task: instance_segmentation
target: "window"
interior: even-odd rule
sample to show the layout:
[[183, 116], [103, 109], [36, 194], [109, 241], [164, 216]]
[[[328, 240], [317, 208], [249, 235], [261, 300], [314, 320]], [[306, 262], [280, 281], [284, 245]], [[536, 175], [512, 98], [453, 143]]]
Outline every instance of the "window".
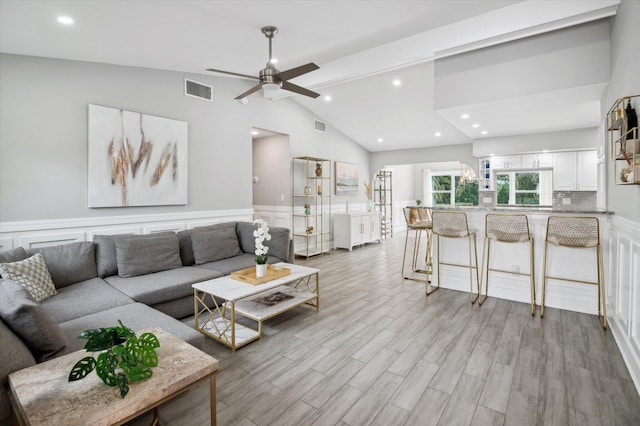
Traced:
[[496, 204], [501, 205], [540, 205], [540, 172], [506, 172], [496, 174]]
[[438, 176], [432, 176], [432, 191], [433, 197], [432, 204], [433, 206], [440, 205], [451, 205], [451, 176], [447, 175], [440, 175]]
[[[478, 184], [477, 180], [460, 183], [460, 176], [453, 174], [446, 174], [442, 175], [432, 175], [432, 206], [443, 205], [478, 205]], [[452, 186], [452, 181], [455, 184]]]

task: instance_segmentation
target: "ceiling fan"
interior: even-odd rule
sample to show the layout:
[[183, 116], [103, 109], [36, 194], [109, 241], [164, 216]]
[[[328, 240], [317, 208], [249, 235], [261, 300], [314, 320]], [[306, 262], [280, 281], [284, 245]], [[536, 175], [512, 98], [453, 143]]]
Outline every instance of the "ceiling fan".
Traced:
[[269, 39], [269, 61], [264, 69], [260, 70], [259, 77], [215, 69], [206, 69], [209, 71], [237, 76], [260, 81], [259, 84], [253, 87], [235, 98], [236, 100], [244, 98], [261, 89], [266, 91], [273, 90], [282, 89], [314, 98], [317, 98], [320, 94], [289, 82], [289, 80], [320, 68], [316, 64], [310, 63], [284, 71], [279, 71], [272, 62], [272, 40], [279, 28], [272, 26], [266, 26], [261, 29], [262, 33]]

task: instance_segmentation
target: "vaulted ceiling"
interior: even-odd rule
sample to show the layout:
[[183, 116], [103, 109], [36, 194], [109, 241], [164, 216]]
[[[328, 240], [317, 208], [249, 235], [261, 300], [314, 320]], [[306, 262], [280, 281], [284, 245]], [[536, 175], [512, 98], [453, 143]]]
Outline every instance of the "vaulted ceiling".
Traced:
[[[138, 1], [94, 0], [78, 1], [34, 0], [30, 1], [0, 0], [0, 52], [124, 65], [212, 75], [204, 70], [211, 67], [255, 76], [268, 60], [267, 41], [259, 30], [267, 24], [280, 28], [273, 42], [278, 69], [284, 70], [312, 61], [321, 68], [292, 81], [322, 94], [315, 100], [283, 92], [274, 99], [289, 96], [371, 152], [465, 143], [477, 138], [565, 129], [569, 126], [598, 127], [599, 102], [603, 88], [597, 85], [570, 94], [574, 100], [570, 108], [558, 98], [553, 114], [549, 110], [550, 95], [532, 93], [494, 105], [464, 105], [438, 111], [434, 107], [434, 61], [455, 55], [601, 19], [615, 14], [619, 0], [519, 0], [335, 1], [224, 1], [158, 0]], [[457, 117], [462, 110], [481, 118], [488, 131], [486, 135], [475, 134]], [[527, 121], [503, 120], [515, 101], [526, 109]], [[582, 119], [578, 121], [562, 116], [564, 110], [580, 111]], [[55, 19], [62, 15], [71, 16], [75, 23], [63, 27]], [[247, 90], [255, 83], [247, 80]]]

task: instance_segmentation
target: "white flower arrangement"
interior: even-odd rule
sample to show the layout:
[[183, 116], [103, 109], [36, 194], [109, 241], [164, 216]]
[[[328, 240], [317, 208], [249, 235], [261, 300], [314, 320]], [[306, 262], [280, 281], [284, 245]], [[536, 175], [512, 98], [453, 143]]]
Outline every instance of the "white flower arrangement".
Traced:
[[256, 249], [255, 251], [257, 264], [266, 264], [268, 259], [267, 252], [268, 254], [269, 247], [263, 244], [265, 240], [268, 241], [271, 239], [271, 235], [269, 233], [269, 227], [266, 221], [261, 219], [257, 219], [252, 223], [258, 227], [253, 231], [253, 235], [255, 238], [255, 245]]

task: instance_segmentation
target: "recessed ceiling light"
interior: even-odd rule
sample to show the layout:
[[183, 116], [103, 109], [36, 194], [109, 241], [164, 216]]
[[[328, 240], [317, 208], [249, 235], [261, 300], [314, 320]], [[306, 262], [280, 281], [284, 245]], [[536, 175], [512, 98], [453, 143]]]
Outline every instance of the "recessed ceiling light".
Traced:
[[488, 133], [488, 131], [484, 130], [480, 133], [483, 135], [487, 135]]
[[465, 113], [461, 115], [461, 118], [463, 119], [467, 119], [471, 116], [469, 114]]
[[278, 59], [276, 58], [272, 58], [270, 62], [273, 64], [274, 64], [278, 63]]
[[435, 134], [433, 134], [437, 137], [440, 137], [441, 136], [441, 132], [435, 132]]
[[255, 131], [251, 131], [251, 134], [254, 135], [254, 136], [259, 134], [259, 132], [254, 130]]
[[472, 128], [478, 128], [480, 125], [478, 123], [474, 123], [473, 125], [472, 123]]
[[324, 100], [328, 102], [332, 100], [332, 97], [329, 95], [325, 95], [324, 98]]
[[378, 138], [377, 141], [379, 143], [383, 143], [384, 142], [383, 138]]
[[68, 16], [59, 16], [57, 19], [58, 22], [64, 25], [72, 25], [74, 22], [73, 18], [72, 18]]
[[546, 153], [550, 152], [549, 151], [548, 149], [545, 149], [541, 152]]
[[402, 85], [402, 81], [398, 79], [394, 79], [396, 80], [393, 80], [392, 84], [397, 87], [401, 86]]

